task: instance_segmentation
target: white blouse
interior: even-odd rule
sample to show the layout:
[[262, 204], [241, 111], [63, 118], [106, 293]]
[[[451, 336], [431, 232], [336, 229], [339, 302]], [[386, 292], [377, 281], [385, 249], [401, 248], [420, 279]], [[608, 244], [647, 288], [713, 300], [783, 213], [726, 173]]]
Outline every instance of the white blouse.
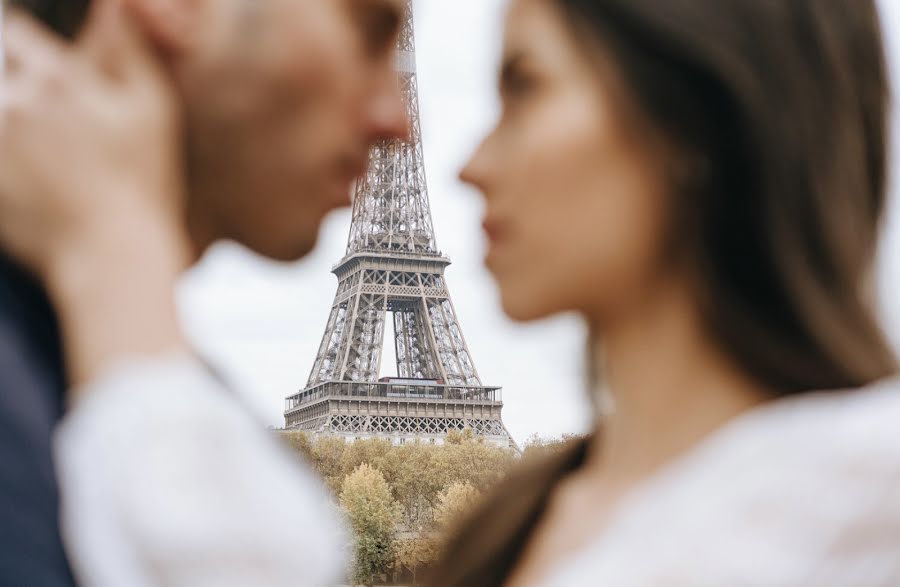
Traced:
[[323, 486], [282, 447], [195, 358], [180, 355], [156, 360], [141, 360], [118, 366], [81, 393], [85, 397], [64, 419], [55, 437], [55, 454], [61, 495], [63, 536], [76, 576], [85, 587], [277, 587], [334, 586], [343, 575], [343, 553], [348, 541]]
[[775, 401], [739, 417], [641, 485], [616, 510], [609, 525], [590, 544], [561, 563], [541, 587], [900, 587], [900, 379], [891, 379], [860, 390], [816, 394]]

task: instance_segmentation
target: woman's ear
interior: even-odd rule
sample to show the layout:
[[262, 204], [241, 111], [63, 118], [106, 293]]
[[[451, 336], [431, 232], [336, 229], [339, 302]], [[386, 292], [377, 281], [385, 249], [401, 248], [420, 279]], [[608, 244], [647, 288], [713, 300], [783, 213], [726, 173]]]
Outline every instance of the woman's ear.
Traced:
[[198, 27], [209, 3], [223, 0], [113, 0], [120, 1], [126, 5], [155, 44], [166, 53], [175, 54], [183, 52], [189, 48], [197, 37]]

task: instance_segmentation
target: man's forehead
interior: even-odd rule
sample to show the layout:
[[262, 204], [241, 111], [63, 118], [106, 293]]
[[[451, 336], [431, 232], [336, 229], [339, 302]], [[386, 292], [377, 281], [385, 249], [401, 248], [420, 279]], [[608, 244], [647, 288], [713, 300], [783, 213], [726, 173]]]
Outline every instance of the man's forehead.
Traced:
[[350, 9], [366, 41], [366, 45], [373, 54], [381, 52], [386, 49], [395, 47], [397, 36], [401, 30], [409, 8], [410, 0], [347, 0], [350, 4]]
[[371, 9], [375, 8], [385, 10], [390, 10], [399, 14], [405, 12], [407, 4], [407, 0], [350, 0], [351, 6], [353, 6], [364, 9]]

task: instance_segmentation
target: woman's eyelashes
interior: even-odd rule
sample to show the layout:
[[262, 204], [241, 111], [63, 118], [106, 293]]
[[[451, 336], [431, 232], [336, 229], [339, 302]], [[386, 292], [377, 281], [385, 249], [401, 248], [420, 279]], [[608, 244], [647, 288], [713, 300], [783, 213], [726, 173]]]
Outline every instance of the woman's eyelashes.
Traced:
[[528, 71], [524, 66], [522, 56], [517, 56], [505, 62], [502, 68], [500, 78], [500, 93], [505, 103], [520, 101], [529, 96], [534, 90], [538, 84], [537, 76], [533, 73]]

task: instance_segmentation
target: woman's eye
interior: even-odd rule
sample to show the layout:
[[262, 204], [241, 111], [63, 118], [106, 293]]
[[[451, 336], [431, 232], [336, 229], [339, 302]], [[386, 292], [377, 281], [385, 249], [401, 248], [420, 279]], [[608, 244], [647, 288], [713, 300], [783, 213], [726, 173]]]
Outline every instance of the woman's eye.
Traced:
[[534, 87], [534, 80], [525, 75], [518, 74], [511, 77], [506, 89], [508, 93], [515, 96], [519, 96], [527, 93]]
[[503, 102], [509, 105], [513, 105], [522, 102], [532, 94], [538, 82], [531, 76], [518, 73], [514, 73], [503, 77], [501, 84], [501, 95]]

